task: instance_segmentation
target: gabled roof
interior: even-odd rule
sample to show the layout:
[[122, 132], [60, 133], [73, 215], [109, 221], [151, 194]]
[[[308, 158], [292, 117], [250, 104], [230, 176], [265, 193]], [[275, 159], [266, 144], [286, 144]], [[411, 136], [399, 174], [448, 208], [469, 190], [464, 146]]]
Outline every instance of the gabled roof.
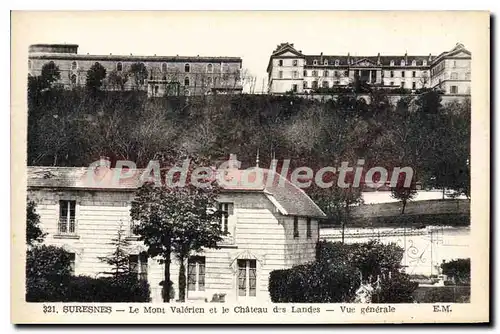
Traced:
[[304, 55], [299, 51], [294, 48], [294, 44], [292, 43], [280, 43], [282, 44], [277, 45], [276, 49], [273, 52], [270, 57], [267, 68], [267, 72], [269, 72], [270, 71], [272, 59], [278, 57], [283, 56], [287, 53], [291, 53], [294, 57], [295, 56], [299, 58], [304, 58]]
[[[304, 191], [276, 172], [261, 168], [248, 170], [230, 169], [226, 170], [225, 182], [221, 185], [226, 192], [259, 192], [264, 194], [275, 206], [281, 214], [289, 216], [298, 216], [320, 218], [327, 217], [323, 212]], [[108, 191], [135, 191], [140, 185], [144, 169], [122, 170], [123, 178], [118, 178], [120, 170], [114, 168], [100, 167], [94, 170], [84, 167], [42, 167], [28, 166], [28, 188], [33, 189], [39, 188]]]
[[466, 49], [464, 45], [460, 43], [457, 43], [455, 47], [449, 51], [444, 52], [437, 56], [434, 62], [437, 62], [444, 58], [447, 58], [455, 56], [460, 53], [463, 53], [469, 56], [470, 57], [471, 56], [471, 52], [470, 51]]

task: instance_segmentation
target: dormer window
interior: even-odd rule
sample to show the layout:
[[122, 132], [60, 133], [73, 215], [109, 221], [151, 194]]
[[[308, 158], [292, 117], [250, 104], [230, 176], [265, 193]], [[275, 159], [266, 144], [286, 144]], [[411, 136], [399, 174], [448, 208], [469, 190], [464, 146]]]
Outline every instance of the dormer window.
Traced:
[[328, 60], [324, 60], [324, 65], [327, 66], [328, 64]]
[[318, 61], [317, 60], [313, 60], [313, 65], [317, 65], [318, 63]]
[[401, 64], [400, 62], [401, 66], [405, 66], [405, 61], [403, 60], [401, 60]]
[[339, 61], [337, 58], [335, 61], [335, 66], [339, 66]]
[[391, 60], [390, 62], [390, 66], [394, 66], [395, 63], [394, 60]]
[[412, 62], [412, 66], [416, 66], [416, 60], [413, 60]]

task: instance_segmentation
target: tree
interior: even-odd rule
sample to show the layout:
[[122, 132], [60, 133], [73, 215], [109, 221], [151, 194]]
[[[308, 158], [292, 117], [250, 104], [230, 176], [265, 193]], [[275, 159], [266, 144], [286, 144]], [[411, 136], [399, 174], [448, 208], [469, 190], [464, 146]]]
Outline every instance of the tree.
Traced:
[[[216, 200], [219, 190], [218, 186], [213, 182], [208, 181], [204, 187], [195, 186], [190, 184], [180, 187], [169, 187], [168, 185], [156, 186], [150, 183], [146, 183], [138, 189], [136, 196], [132, 203], [131, 218], [138, 223], [134, 226], [134, 232], [148, 247], [148, 256], [153, 257], [160, 256], [159, 262], [164, 264], [164, 292], [170, 291], [170, 274], [171, 254], [174, 253], [180, 261], [179, 284], [179, 298], [183, 301], [185, 297], [185, 286], [186, 282], [184, 262], [191, 252], [201, 251], [203, 247], [216, 248], [225, 233], [218, 222], [221, 213], [216, 210], [217, 204]], [[164, 301], [169, 302], [170, 297], [168, 293], [164, 293]]]
[[[352, 217], [351, 215], [352, 207], [363, 203], [361, 191], [360, 187], [354, 187], [352, 183], [352, 175], [346, 174], [346, 183], [350, 185], [346, 188], [338, 187], [336, 181], [332, 187], [322, 189], [318, 187], [313, 186], [310, 191], [309, 194], [315, 202], [325, 213], [330, 221], [341, 224], [342, 230], [342, 244], [344, 241], [345, 228], [350, 222]], [[322, 182], [327, 182], [331, 180], [324, 180]]]
[[93, 92], [95, 92], [99, 91], [101, 87], [106, 76], [106, 70], [100, 63], [96, 62], [95, 64], [91, 66], [87, 72], [86, 81], [86, 87]]
[[404, 214], [405, 209], [408, 201], [411, 201], [417, 195], [417, 191], [415, 186], [415, 182], [413, 178], [409, 186], [405, 186], [405, 181], [406, 175], [402, 174], [399, 174], [396, 186], [391, 188], [391, 197], [398, 200], [402, 202], [402, 207], [401, 214]]
[[71, 261], [70, 254], [62, 248], [51, 246], [42, 245], [31, 248], [27, 251], [26, 266], [26, 301], [31, 302], [38, 302], [61, 301], [61, 296], [64, 296], [71, 276]]
[[113, 72], [110, 72], [107, 78], [107, 83], [112, 89], [117, 90], [122, 90], [122, 92], [125, 88], [125, 85], [128, 81], [128, 75], [127, 73], [123, 74], [120, 74], [120, 73], [116, 71], [111, 71]]
[[36, 202], [28, 200], [27, 203], [27, 214], [26, 237], [26, 241], [27, 245], [32, 246], [36, 243], [42, 242], [46, 235], [39, 226], [40, 222], [40, 217], [36, 210]]
[[104, 272], [104, 274], [111, 275], [115, 278], [123, 277], [130, 273], [128, 252], [125, 250], [130, 246], [130, 242], [126, 241], [126, 235], [123, 229], [123, 223], [121, 220], [117, 232], [117, 237], [112, 239], [111, 243], [114, 247], [114, 252], [105, 257], [99, 257], [99, 260], [106, 263], [112, 267], [112, 271]]
[[51, 62], [47, 63], [42, 66], [40, 78], [41, 82], [42, 82], [43, 88], [50, 88], [53, 83], [59, 80], [60, 80], [61, 77], [59, 68], [55, 63], [51, 61]]
[[130, 68], [130, 74], [134, 81], [133, 80], [136, 89], [137, 89], [143, 85], [148, 78], [148, 72], [144, 63], [133, 63]]
[[453, 279], [457, 284], [470, 285], [470, 258], [461, 258], [463, 259], [458, 259], [445, 262], [441, 264], [442, 273], [449, 277]]

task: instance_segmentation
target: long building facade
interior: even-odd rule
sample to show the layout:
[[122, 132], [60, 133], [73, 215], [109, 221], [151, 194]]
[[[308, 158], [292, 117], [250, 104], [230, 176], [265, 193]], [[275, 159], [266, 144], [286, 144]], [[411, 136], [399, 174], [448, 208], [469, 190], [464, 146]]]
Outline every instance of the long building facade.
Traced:
[[[229, 232], [217, 249], [206, 249], [189, 257], [184, 264], [187, 269], [186, 288], [188, 301], [209, 301], [221, 298], [229, 302], [263, 302], [270, 301], [268, 289], [269, 274], [272, 270], [288, 268], [315, 260], [315, 247], [319, 237], [319, 221], [326, 216], [306, 193], [272, 170], [256, 168], [249, 173], [236, 167], [236, 156], [232, 154], [226, 180], [233, 180], [230, 185], [225, 186], [218, 199], [220, 210], [225, 213], [220, 219], [221, 229]], [[162, 282], [164, 278], [164, 265], [146, 255], [147, 248], [132, 232], [133, 221], [130, 216], [131, 203], [134, 198], [143, 171], [137, 170], [132, 176], [115, 181], [116, 170], [109, 167], [108, 160], [95, 169], [76, 167], [28, 167], [28, 197], [36, 203], [43, 231], [47, 233], [44, 243], [64, 248], [72, 258], [73, 274], [99, 277], [109, 270], [109, 266], [98, 258], [109, 256], [114, 250], [111, 240], [116, 237], [120, 227], [127, 231], [127, 239], [131, 245], [124, 250], [129, 254], [130, 269], [149, 282], [152, 302], [162, 302]], [[170, 269], [174, 301], [179, 297], [179, 286], [178, 281], [180, 264], [173, 254]], [[263, 173], [264, 181], [250, 187], [245, 180], [252, 177], [254, 171]], [[265, 181], [269, 176], [274, 180], [269, 183]]]
[[[125, 90], [134, 89], [147, 90], [149, 96], [177, 95], [199, 95], [219, 93], [238, 93], [242, 91], [240, 75], [242, 64], [242, 59], [238, 57], [167, 56], [112, 55], [91, 55], [78, 53], [78, 44], [37, 44], [29, 46], [28, 67], [28, 74], [32, 76], [40, 75], [43, 66], [51, 62], [58, 66], [61, 76], [58, 83], [66, 88], [85, 86], [87, 72], [96, 62], [106, 68], [106, 77], [103, 82], [103, 88], [107, 90]], [[133, 66], [146, 69], [141, 77], [135, 76], [132, 70]]]
[[410, 55], [406, 54], [387, 56], [378, 54], [374, 56], [330, 55], [306, 55], [289, 43], [280, 43], [270, 57], [267, 69], [268, 77], [268, 92], [274, 94], [294, 93], [311, 94], [337, 87], [342, 87], [351, 84], [357, 79], [366, 84], [382, 88], [393, 89], [403, 88], [409, 91], [415, 91], [422, 88], [440, 88], [445, 95], [466, 96], [470, 95], [471, 65], [471, 53], [463, 45], [458, 43], [452, 50], [444, 52], [437, 56], [430, 55]]

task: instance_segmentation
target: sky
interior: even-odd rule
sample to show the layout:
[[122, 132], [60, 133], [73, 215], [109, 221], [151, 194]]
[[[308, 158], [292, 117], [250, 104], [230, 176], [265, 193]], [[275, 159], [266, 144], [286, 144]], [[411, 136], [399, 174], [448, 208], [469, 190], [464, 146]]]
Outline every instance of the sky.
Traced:
[[474, 55], [475, 31], [473, 13], [444, 12], [351, 12], [311, 11], [217, 12], [213, 11], [199, 12], [88, 12], [19, 12], [13, 14], [13, 23], [21, 24], [23, 33], [17, 41], [13, 38], [12, 43], [22, 43], [27, 48], [29, 44], [42, 43], [73, 43], [79, 45], [79, 53], [137, 55], [234, 56], [243, 58], [243, 67], [256, 77], [256, 92], [261, 89], [263, 80], [267, 80], [266, 69], [271, 53], [279, 43], [290, 42], [305, 54], [335, 54], [359, 56], [400, 54], [436, 55], [453, 48], [457, 42], [464, 44]]

